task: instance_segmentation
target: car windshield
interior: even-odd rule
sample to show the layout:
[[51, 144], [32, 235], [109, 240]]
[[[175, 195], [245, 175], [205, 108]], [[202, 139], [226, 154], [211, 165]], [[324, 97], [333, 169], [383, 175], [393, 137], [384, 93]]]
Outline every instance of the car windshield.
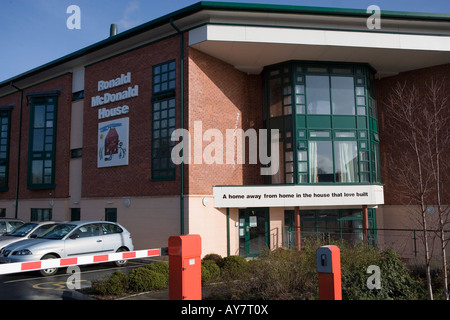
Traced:
[[68, 224], [58, 224], [49, 229], [47, 232], [37, 238], [50, 239], [59, 240], [66, 236], [71, 231], [76, 227], [76, 225]]
[[23, 237], [30, 233], [37, 225], [38, 224], [32, 223], [27, 223], [25, 224], [24, 224], [15, 229], [12, 233], [9, 233], [6, 235], [10, 236], [19, 237]]

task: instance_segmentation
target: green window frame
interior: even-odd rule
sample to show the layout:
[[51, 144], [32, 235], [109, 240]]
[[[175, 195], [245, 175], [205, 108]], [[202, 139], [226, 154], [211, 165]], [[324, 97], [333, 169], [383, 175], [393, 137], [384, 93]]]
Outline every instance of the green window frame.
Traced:
[[172, 149], [176, 142], [170, 140], [176, 125], [176, 66], [175, 59], [167, 62], [153, 66], [153, 85], [152, 108], [152, 161], [151, 165], [152, 175], [152, 181], [175, 180], [176, 167], [172, 160], [171, 155]]
[[31, 214], [30, 221], [48, 221], [52, 220], [52, 209], [48, 208], [32, 208], [31, 210]]
[[55, 188], [55, 167], [57, 120], [57, 97], [54, 96], [40, 97], [31, 97], [30, 102], [29, 146], [28, 159], [28, 189], [51, 189]]
[[10, 139], [11, 121], [11, 110], [3, 110], [0, 107], [0, 191], [8, 191], [9, 166]]
[[[267, 67], [265, 71], [265, 105], [264, 118], [268, 129], [278, 129], [280, 133], [279, 153], [280, 157], [280, 173], [272, 177], [269, 183], [296, 184], [334, 183], [345, 184], [357, 184], [380, 183], [380, 168], [377, 113], [376, 108], [374, 77], [373, 71], [369, 65], [364, 64], [297, 61], [291, 61]], [[313, 174], [313, 164], [319, 162], [322, 155], [322, 163], [328, 162], [327, 168], [316, 165], [315, 171], [321, 173], [321, 178]]]
[[174, 60], [154, 66], [153, 67], [153, 95], [166, 92], [171, 90], [175, 90], [176, 84], [176, 67], [175, 60]]
[[176, 104], [175, 97], [156, 101], [153, 101], [153, 108], [152, 115], [153, 115], [152, 126], [152, 180], [170, 180], [175, 179], [175, 165], [171, 158], [172, 149], [174, 145], [174, 141], [171, 141], [171, 136], [175, 128]]

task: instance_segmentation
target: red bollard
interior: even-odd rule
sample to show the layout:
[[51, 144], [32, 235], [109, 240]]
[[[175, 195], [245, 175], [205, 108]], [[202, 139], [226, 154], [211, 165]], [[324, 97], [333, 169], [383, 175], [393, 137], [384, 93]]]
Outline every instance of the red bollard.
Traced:
[[201, 271], [201, 237], [198, 235], [184, 235], [182, 236], [173, 236], [169, 238], [168, 255], [169, 253], [169, 300], [202, 300]]
[[340, 255], [340, 251], [338, 247], [333, 245], [334, 246], [323, 246], [317, 249], [316, 256], [317, 269], [319, 280], [319, 300], [342, 300], [341, 272]]

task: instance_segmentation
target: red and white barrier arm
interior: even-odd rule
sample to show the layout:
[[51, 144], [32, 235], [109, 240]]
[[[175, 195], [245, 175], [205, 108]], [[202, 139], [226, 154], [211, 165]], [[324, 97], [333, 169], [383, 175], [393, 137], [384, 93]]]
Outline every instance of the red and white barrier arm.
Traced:
[[161, 247], [156, 249], [152, 249], [135, 251], [122, 252], [100, 255], [84, 256], [65, 258], [41, 260], [40, 261], [24, 262], [0, 264], [0, 275], [23, 272], [30, 271], [35, 271], [45, 269], [84, 265], [132, 259], [154, 257], [163, 255]]

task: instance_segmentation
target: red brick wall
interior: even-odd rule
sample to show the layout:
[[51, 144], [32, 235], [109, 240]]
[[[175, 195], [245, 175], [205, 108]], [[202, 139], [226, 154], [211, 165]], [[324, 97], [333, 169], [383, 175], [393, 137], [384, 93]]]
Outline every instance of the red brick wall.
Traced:
[[[405, 173], [390, 170], [388, 163], [389, 155], [395, 153], [404, 153], [409, 148], [406, 146], [402, 147], [395, 143], [398, 138], [397, 134], [386, 124], [389, 118], [389, 113], [387, 109], [388, 98], [397, 83], [406, 83], [409, 85], [414, 85], [420, 92], [425, 93], [427, 90], [427, 86], [432, 78], [437, 81], [444, 81], [447, 87], [447, 93], [450, 88], [450, 64], [437, 66], [401, 73], [395, 76], [389, 77], [376, 81], [377, 98], [377, 102], [379, 113], [380, 146], [382, 175], [382, 183], [385, 184], [385, 203], [393, 205], [396, 204], [408, 204], [408, 200], [401, 195], [400, 190], [400, 186], [395, 183], [393, 177], [396, 175]], [[442, 157], [444, 162], [449, 162], [449, 154], [448, 153]], [[446, 178], [447, 182], [446, 186], [448, 190], [450, 180]], [[449, 171], [443, 173], [448, 177], [450, 176]], [[450, 201], [447, 193], [447, 201]], [[424, 107], [427, 105], [424, 100]], [[450, 104], [448, 110], [450, 113]]]
[[[10, 139], [9, 156], [9, 180], [8, 184], [9, 190], [6, 192], [0, 192], [0, 199], [5, 200], [10, 200], [15, 199], [16, 195], [17, 162], [18, 154], [18, 139], [20, 123], [19, 116], [20, 118], [20, 93], [16, 93], [0, 98], [0, 106], [14, 105], [11, 114]], [[24, 157], [21, 165], [26, 165], [28, 159], [26, 158], [28, 150], [24, 149], [26, 153]], [[26, 111], [26, 98], [24, 95], [24, 108]], [[26, 185], [26, 176], [22, 179]], [[29, 128], [26, 125], [25, 128]]]
[[[49, 198], [49, 193], [52, 193], [52, 197], [59, 198], [67, 198], [69, 195], [69, 173], [70, 151], [70, 135], [72, 92], [72, 75], [68, 74], [44, 82], [31, 87], [24, 90], [23, 97], [22, 126], [20, 165], [19, 199], [30, 199]], [[58, 90], [62, 91], [58, 97], [57, 122], [56, 145], [55, 182], [56, 184], [56, 189], [36, 190], [28, 190], [27, 185], [28, 155], [30, 108], [27, 102], [27, 94], [50, 91]], [[16, 195], [16, 187], [18, 148], [18, 141], [20, 121], [20, 93], [15, 93], [10, 95], [0, 98], [0, 105], [6, 105], [13, 104], [14, 108], [12, 112], [11, 119], [10, 152], [9, 183], [9, 192], [0, 192], [1, 199], [15, 199]]]
[[[248, 157], [244, 164], [226, 164], [226, 129], [241, 129], [245, 131], [250, 128], [259, 129], [263, 127], [262, 120], [262, 80], [260, 76], [251, 76], [239, 71], [232, 66], [197, 50], [189, 48], [188, 66], [189, 70], [189, 86], [188, 101], [189, 107], [187, 125], [192, 140], [190, 153], [191, 157], [191, 164], [188, 169], [188, 176], [189, 194], [212, 194], [212, 185], [228, 185], [263, 184], [263, 178], [259, 172], [260, 165], [248, 165]], [[203, 133], [209, 129], [219, 129], [222, 134], [223, 152], [223, 164], [205, 164], [202, 158], [203, 164], [194, 164], [194, 121], [201, 121]], [[212, 142], [203, 141], [202, 152]]]
[[[177, 126], [179, 126], [180, 106], [180, 72], [179, 47], [180, 41], [178, 35], [164, 40], [97, 63], [86, 67], [85, 74], [85, 89], [84, 114], [82, 186], [82, 197], [141, 196], [162, 195], [175, 195], [180, 193], [179, 176], [176, 181], [152, 181], [151, 173], [152, 113], [152, 66], [175, 59], [177, 67], [176, 97], [177, 101]], [[129, 156], [129, 164], [125, 166], [120, 166], [104, 168], [97, 168], [97, 152], [98, 144], [97, 139], [98, 123], [123, 117], [129, 117], [129, 147], [127, 151]], [[139, 85], [139, 96], [133, 98], [91, 108], [91, 97], [108, 93], [120, 92], [135, 85]], [[98, 93], [98, 80], [107, 81], [118, 77], [131, 71], [131, 84], [105, 90]], [[129, 114], [98, 120], [98, 110], [102, 108], [109, 109], [127, 104], [130, 108]]]

